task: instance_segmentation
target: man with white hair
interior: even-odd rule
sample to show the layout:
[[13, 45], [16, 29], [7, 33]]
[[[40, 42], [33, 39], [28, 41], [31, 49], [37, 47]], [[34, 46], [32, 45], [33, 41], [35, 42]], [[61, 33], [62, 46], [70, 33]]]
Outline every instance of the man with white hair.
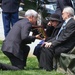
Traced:
[[73, 7], [72, 0], [56, 0], [57, 6], [55, 13], [59, 15], [60, 15], [62, 22], [63, 20], [61, 14], [62, 16], [62, 12], [64, 8], [64, 7], [68, 6]]
[[61, 53], [66, 53], [70, 51], [71, 49], [72, 51], [72, 49], [75, 45], [75, 20], [73, 19], [74, 13], [74, 11], [72, 7], [65, 7], [62, 12], [62, 17], [64, 21], [64, 22], [61, 27], [57, 35], [55, 35], [57, 36], [49, 40], [42, 45], [42, 48], [40, 56], [40, 68], [44, 69], [48, 71], [54, 70], [53, 69], [53, 57], [56, 56], [54, 57], [59, 57]]
[[12, 29], [11, 29], [9, 33], [5, 39], [2, 46], [2, 50], [4, 54], [8, 57], [12, 65], [13, 66], [1, 63], [0, 64], [0, 69], [5, 70], [15, 70], [24, 69], [24, 66], [26, 66], [26, 61], [30, 48], [27, 44], [28, 44], [35, 41], [35, 39], [40, 39], [40, 36], [39, 35], [33, 36], [29, 36], [29, 34], [32, 28], [33, 27], [31, 26], [36, 24], [38, 14], [37, 13], [35, 10], [34, 10], [31, 9], [27, 10], [25, 14], [25, 18], [15, 23], [15, 24]]

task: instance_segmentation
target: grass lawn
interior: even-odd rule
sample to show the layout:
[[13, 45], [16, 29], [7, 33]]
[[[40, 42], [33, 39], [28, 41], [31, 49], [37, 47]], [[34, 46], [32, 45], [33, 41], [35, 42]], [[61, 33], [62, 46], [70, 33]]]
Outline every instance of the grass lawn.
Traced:
[[[17, 71], [4, 71], [0, 70], [0, 75], [65, 75], [60, 73], [59, 73], [55, 71], [48, 72], [44, 70], [39, 70], [38, 67], [38, 63], [36, 57], [28, 57], [27, 61], [27, 65], [25, 70]], [[3, 63], [10, 64], [10, 62], [8, 58], [0, 51], [0, 62]], [[0, 45], [1, 47], [1, 43], [2, 43], [0, 40]]]

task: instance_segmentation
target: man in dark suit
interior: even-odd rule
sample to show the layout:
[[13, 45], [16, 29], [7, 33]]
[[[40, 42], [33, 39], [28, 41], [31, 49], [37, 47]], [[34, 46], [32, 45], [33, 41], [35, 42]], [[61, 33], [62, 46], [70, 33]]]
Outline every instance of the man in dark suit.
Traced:
[[[20, 2], [24, 2], [20, 0], [3, 0], [1, 1], [2, 3], [1, 2], [2, 6], [1, 4], [2, 10], [2, 15], [4, 28], [4, 33], [5, 37], [6, 37], [11, 28], [14, 24], [14, 23], [18, 21], [19, 17], [18, 19], [18, 11]], [[10, 24], [11, 24], [11, 25], [10, 26]]]
[[57, 0], [57, 7], [55, 13], [61, 16], [61, 18], [62, 18], [61, 14], [62, 15], [63, 8], [67, 6], [69, 6], [73, 7], [71, 0]]
[[54, 70], [53, 69], [53, 57], [55, 56], [56, 57], [60, 56], [61, 53], [66, 53], [70, 51], [75, 45], [75, 20], [73, 19], [74, 13], [74, 11], [72, 7], [66, 7], [63, 9], [62, 16], [63, 20], [65, 20], [65, 21], [62, 25], [56, 37], [53, 38], [49, 40], [42, 45], [42, 48], [40, 58], [40, 67], [48, 71]]
[[27, 11], [26, 10], [25, 17], [25, 18], [15, 23], [15, 24], [10, 31], [7, 36], [3, 43], [2, 48], [3, 53], [9, 58], [12, 65], [12, 66], [0, 63], [0, 69], [5, 70], [15, 70], [24, 69], [24, 66], [26, 66], [26, 61], [30, 48], [27, 44], [35, 41], [35, 39], [40, 39], [40, 36], [39, 35], [33, 36], [29, 36], [29, 34], [32, 28], [32, 25], [35, 25], [37, 20], [37, 16], [38, 16], [37, 12], [31, 9]]

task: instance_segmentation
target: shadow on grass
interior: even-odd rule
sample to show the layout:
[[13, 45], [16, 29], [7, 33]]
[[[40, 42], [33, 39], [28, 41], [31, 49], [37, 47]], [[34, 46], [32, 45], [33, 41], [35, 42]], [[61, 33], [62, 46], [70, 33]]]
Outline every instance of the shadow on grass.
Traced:
[[25, 68], [25, 70], [41, 70], [43, 69], [37, 68]]

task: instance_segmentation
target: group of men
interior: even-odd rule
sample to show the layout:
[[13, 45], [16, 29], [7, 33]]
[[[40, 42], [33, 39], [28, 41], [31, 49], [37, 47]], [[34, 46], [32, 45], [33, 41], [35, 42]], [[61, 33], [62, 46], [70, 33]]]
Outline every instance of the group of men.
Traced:
[[[63, 22], [61, 20], [59, 15], [57, 14], [53, 14], [50, 16], [48, 25], [53, 26], [54, 28], [52, 32], [51, 36], [50, 36], [44, 40], [44, 41], [40, 46], [40, 50], [41, 51], [37, 50], [34, 53], [37, 57], [39, 61], [39, 68], [44, 69], [47, 71], [49, 71], [53, 70], [53, 57], [56, 56], [56, 57], [60, 56], [61, 53], [66, 53], [68, 52], [74, 47], [75, 43], [75, 20], [73, 19], [74, 15], [74, 9], [72, 7], [68, 6], [66, 7], [62, 10], [62, 14]], [[25, 18], [16, 22], [12, 28], [9, 32], [4, 41], [3, 42], [2, 47], [1, 49], [4, 54], [8, 57], [12, 65], [4, 64], [5, 63], [0, 63], [0, 69], [5, 70], [20, 70], [24, 69], [24, 68], [26, 65], [26, 61], [28, 54], [30, 50], [30, 47], [26, 44], [28, 44], [35, 41], [35, 39], [40, 39], [40, 40], [42, 39], [39, 34], [34, 36], [29, 36], [29, 34], [32, 28], [32, 25], [35, 25], [37, 21], [38, 14], [35, 10], [31, 9], [30, 9], [25, 12]], [[38, 53], [37, 53], [38, 51], [40, 52]]]

